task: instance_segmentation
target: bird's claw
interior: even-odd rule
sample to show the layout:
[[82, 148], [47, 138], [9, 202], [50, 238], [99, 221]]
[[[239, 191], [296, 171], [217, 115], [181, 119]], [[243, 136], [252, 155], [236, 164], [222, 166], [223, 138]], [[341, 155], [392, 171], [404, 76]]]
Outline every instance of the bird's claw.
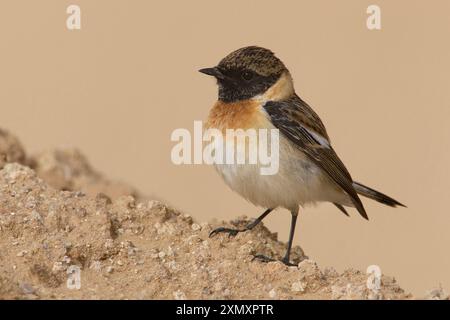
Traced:
[[258, 255], [254, 255], [252, 261], [255, 260], [256, 260], [266, 263], [276, 261], [276, 260], [267, 256], [260, 254], [256, 254]]
[[288, 259], [284, 258], [280, 260], [277, 260], [261, 254], [254, 255], [254, 256], [252, 260], [258, 260], [265, 263], [277, 261], [280, 261], [287, 266], [298, 266], [297, 264], [291, 263]]
[[229, 237], [233, 237], [237, 235], [238, 233], [242, 231], [243, 230], [227, 228], [223, 227], [221, 227], [214, 229], [209, 235], [209, 237], [212, 237], [219, 233], [225, 232], [229, 234], [228, 235]]
[[291, 263], [288, 259], [284, 258], [280, 260], [281, 262], [287, 266], [293, 266], [297, 267], [298, 265], [299, 264]]

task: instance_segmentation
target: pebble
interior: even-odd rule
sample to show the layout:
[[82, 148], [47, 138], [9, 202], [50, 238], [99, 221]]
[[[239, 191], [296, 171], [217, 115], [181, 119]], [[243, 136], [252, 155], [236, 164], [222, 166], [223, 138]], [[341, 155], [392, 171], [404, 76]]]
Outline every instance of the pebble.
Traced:
[[138, 203], [136, 207], [138, 210], [143, 210], [145, 208], [145, 204], [141, 203]]
[[167, 255], [170, 256], [174, 256], [174, 252], [171, 246], [169, 246], [167, 250]]
[[33, 210], [31, 214], [31, 217], [35, 220], [41, 222], [43, 221], [41, 220], [43, 220], [41, 215], [40, 215], [38, 211], [34, 210]]
[[153, 253], [149, 255], [151, 256], [150, 257], [154, 259], [158, 258], [159, 257], [158, 253]]
[[115, 269], [111, 266], [109, 266], [106, 268], [106, 272], [108, 273], [112, 273], [114, 270]]
[[216, 291], [220, 291], [222, 290], [222, 286], [223, 287], [221, 282], [216, 282], [214, 285], [214, 290]]
[[269, 297], [272, 298], [276, 298], [277, 294], [275, 290], [276, 289], [273, 289], [269, 291]]
[[20, 283], [19, 287], [25, 295], [26, 294], [33, 294], [35, 293], [35, 289], [28, 283]]
[[25, 251], [27, 250], [23, 250], [19, 252], [19, 254], [18, 252], [16, 256], [18, 257], [22, 257], [29, 252]]
[[183, 294], [185, 293], [179, 290], [178, 290], [174, 292], [173, 291], [173, 295], [176, 301], [177, 300], [185, 300], [187, 299], [185, 294]]
[[304, 284], [302, 282], [298, 281], [299, 282], [294, 282], [291, 287], [291, 290], [294, 292], [304, 292], [305, 288], [304, 289]]
[[173, 270], [176, 270], [177, 268], [176, 262], [175, 261], [171, 261], [168, 263], [168, 267]]
[[63, 265], [63, 263], [58, 261], [59, 262], [54, 262], [52, 269], [53, 272], [57, 272], [65, 269]]
[[162, 203], [160, 201], [154, 200], [150, 200], [148, 203], [147, 207], [150, 209], [154, 209], [162, 206]]

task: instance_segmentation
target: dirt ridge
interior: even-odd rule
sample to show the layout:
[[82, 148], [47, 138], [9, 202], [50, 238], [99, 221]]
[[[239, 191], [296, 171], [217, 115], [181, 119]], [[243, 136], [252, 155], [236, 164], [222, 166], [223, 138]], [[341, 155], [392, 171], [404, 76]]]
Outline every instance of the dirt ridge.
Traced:
[[[50, 151], [36, 156], [27, 157], [18, 141], [2, 130], [0, 134], [0, 154], [3, 160], [0, 167], [0, 299], [408, 299], [413, 297], [401, 288], [392, 277], [382, 276], [379, 289], [371, 289], [366, 272], [350, 269], [338, 274], [332, 267], [323, 269], [305, 255], [299, 245], [293, 248], [292, 259], [299, 263], [298, 267], [288, 267], [279, 262], [263, 263], [252, 259], [255, 253], [281, 257], [287, 244], [281, 242], [262, 224], [250, 232], [242, 233], [231, 239], [222, 234], [210, 239], [209, 234], [217, 224], [201, 222], [157, 200], [147, 200], [131, 187], [105, 178], [93, 169], [82, 154], [71, 149]], [[440, 299], [448, 297], [441, 288], [430, 293], [429, 298]], [[225, 225], [240, 226], [248, 222], [245, 216]]]

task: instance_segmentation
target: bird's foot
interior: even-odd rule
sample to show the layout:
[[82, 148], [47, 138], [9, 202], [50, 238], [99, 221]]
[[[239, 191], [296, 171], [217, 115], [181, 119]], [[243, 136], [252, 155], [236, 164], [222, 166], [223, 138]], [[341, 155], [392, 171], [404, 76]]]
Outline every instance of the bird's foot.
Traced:
[[209, 237], [212, 237], [219, 233], [228, 233], [229, 238], [230, 237], [233, 237], [237, 235], [239, 232], [243, 232], [248, 230], [246, 229], [236, 229], [221, 227], [214, 229], [209, 235]]
[[291, 263], [288, 259], [284, 258], [280, 260], [277, 260], [273, 258], [260, 254], [256, 255], [255, 254], [252, 260], [258, 260], [265, 263], [277, 261], [280, 261], [287, 266], [298, 266], [297, 264]]
[[257, 260], [261, 262], [268, 263], [268, 262], [272, 262], [276, 261], [276, 260], [272, 258], [261, 254], [257, 254], [256, 256], [255, 254], [252, 260], [253, 262], [253, 260]]

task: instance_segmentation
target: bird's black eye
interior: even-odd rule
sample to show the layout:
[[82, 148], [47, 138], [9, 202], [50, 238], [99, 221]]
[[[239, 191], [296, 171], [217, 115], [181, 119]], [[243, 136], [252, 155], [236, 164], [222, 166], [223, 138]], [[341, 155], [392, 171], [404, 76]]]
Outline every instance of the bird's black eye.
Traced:
[[249, 71], [243, 71], [241, 75], [244, 80], [249, 81], [253, 78], [253, 73]]

